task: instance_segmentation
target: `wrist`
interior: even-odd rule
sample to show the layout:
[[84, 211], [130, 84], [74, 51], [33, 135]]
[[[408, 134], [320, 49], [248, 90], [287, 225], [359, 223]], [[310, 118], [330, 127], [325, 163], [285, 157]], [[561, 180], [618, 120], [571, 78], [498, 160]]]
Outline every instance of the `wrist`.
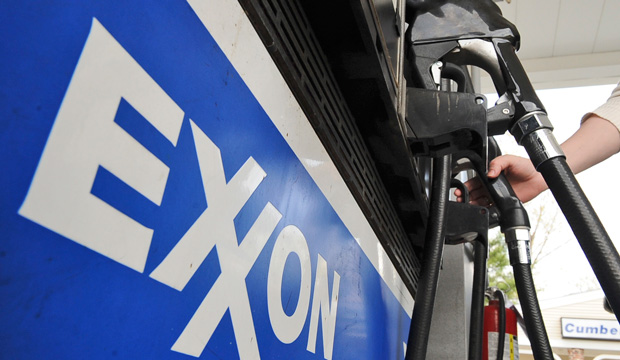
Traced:
[[523, 203], [527, 203], [535, 198], [543, 192], [549, 188], [541, 173], [535, 172], [525, 181], [519, 186], [515, 190], [519, 198]]
[[541, 173], [537, 172], [536, 174], [536, 178], [534, 183], [534, 187], [537, 194], [539, 194], [548, 189], [548, 186], [544, 178]]

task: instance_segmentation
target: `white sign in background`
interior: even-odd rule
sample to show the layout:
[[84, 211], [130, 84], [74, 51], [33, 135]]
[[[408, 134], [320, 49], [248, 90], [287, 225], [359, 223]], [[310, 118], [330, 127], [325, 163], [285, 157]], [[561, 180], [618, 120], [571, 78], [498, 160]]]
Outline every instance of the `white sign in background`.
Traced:
[[590, 319], [568, 318], [561, 318], [562, 332], [562, 336], [566, 338], [575, 338], [601, 340], [620, 340], [620, 325], [617, 320]]

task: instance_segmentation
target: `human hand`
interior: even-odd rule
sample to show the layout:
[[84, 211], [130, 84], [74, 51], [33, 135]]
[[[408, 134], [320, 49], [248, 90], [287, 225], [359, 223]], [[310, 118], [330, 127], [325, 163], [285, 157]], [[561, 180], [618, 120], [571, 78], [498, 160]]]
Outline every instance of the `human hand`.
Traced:
[[[537, 172], [530, 160], [522, 157], [511, 155], [505, 155], [496, 158], [490, 163], [487, 175], [490, 178], [496, 178], [502, 171], [511, 185], [517, 197], [524, 203], [529, 201], [545, 190], [547, 186], [541, 174]], [[469, 191], [470, 203], [481, 206], [491, 206], [491, 196], [478, 178], [474, 178], [466, 182], [465, 185]], [[462, 201], [462, 192], [458, 189], [453, 193], [457, 196], [458, 201]]]
[[534, 167], [531, 160], [522, 157], [511, 155], [504, 155], [498, 157], [491, 161], [487, 176], [490, 178], [496, 178], [503, 171], [504, 175], [511, 185], [517, 197], [524, 203], [528, 202], [547, 189], [546, 182], [542, 176]]

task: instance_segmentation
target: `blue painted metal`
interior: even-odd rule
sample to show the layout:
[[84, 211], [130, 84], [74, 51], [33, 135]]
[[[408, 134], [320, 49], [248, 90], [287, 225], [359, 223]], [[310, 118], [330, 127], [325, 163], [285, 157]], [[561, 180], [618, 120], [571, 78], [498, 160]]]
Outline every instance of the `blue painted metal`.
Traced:
[[[182, 292], [149, 276], [210, 204], [205, 196], [190, 119], [220, 150], [227, 182], [251, 156], [267, 175], [233, 221], [240, 242], [269, 201], [283, 215], [245, 279], [260, 356], [265, 359], [323, 359], [323, 338], [320, 320], [315, 354], [307, 350], [312, 305], [311, 300], [302, 332], [291, 344], [283, 344], [274, 334], [268, 310], [267, 275], [276, 238], [287, 225], [295, 225], [303, 234], [309, 247], [313, 293], [318, 255], [326, 260], [331, 300], [335, 272], [340, 276], [333, 359], [401, 359], [410, 321], [406, 313], [254, 97], [187, 3], [180, 1], [95, 1], [75, 2], [53, 1], [7, 1], [0, 3], [0, 69], [0, 299], [0, 359], [27, 359], [192, 358], [171, 349], [222, 271], [216, 246], [208, 255]], [[143, 272], [136, 271], [18, 214], [26, 198], [42, 154], [91, 29], [94, 17], [185, 113], [176, 146], [170, 143], [126, 101], [121, 101], [113, 121], [171, 169], [160, 206], [150, 201], [101, 165], [90, 189], [93, 195], [154, 232]], [[199, 358], [208, 359], [239, 359], [231, 313], [227, 310]], [[300, 259], [291, 255], [286, 262], [280, 298], [286, 314], [291, 317], [299, 300], [301, 276]]]

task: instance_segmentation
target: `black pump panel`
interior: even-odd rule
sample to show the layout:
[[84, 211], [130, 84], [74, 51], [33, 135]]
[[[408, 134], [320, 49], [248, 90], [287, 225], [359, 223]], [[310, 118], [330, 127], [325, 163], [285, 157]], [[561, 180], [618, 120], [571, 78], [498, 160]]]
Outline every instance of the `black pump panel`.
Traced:
[[510, 41], [517, 49], [520, 37], [515, 26], [503, 17], [500, 8], [491, 0], [408, 0], [407, 5], [408, 22], [413, 25], [409, 35], [412, 43], [422, 43], [475, 38], [479, 39], [486, 38], [502, 38]]

